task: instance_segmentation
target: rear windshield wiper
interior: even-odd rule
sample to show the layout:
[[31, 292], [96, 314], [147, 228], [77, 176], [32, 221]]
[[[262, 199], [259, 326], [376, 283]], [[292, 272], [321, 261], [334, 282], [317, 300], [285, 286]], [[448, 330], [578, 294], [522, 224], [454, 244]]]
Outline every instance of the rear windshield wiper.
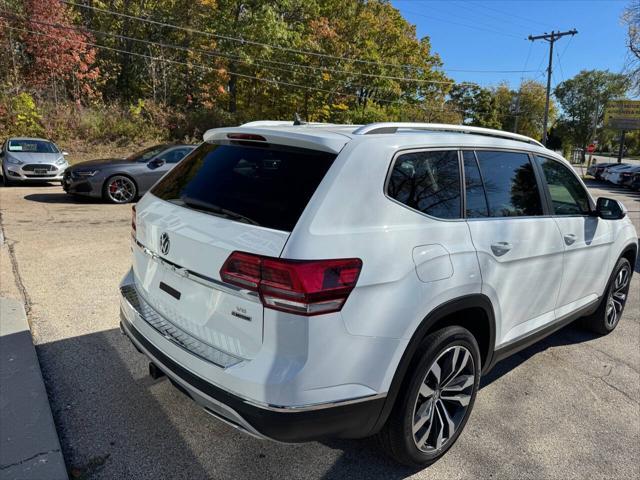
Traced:
[[242, 222], [254, 225], [260, 225], [260, 223], [250, 218], [232, 211], [223, 208], [214, 204], [213, 204], [186, 196], [182, 196], [180, 199], [185, 205], [198, 210], [224, 217], [228, 219]]

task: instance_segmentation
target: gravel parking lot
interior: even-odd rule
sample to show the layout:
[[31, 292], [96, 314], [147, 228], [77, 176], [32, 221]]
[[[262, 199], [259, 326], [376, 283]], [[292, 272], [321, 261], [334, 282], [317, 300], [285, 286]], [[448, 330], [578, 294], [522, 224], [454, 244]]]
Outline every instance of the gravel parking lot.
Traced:
[[[600, 339], [572, 325], [500, 364], [485, 378], [469, 423], [459, 441], [440, 462], [418, 473], [387, 461], [374, 442], [337, 440], [299, 445], [285, 445], [256, 440], [212, 419], [166, 381], [153, 381], [147, 374], [147, 362], [119, 332], [117, 284], [130, 265], [129, 239], [131, 207], [76, 200], [63, 193], [59, 185], [0, 188], [0, 211], [5, 244], [0, 255], [0, 294], [24, 299], [64, 454], [72, 478], [94, 479], [385, 478], [532, 478], [640, 478], [640, 275], [635, 274], [624, 318], [614, 333]], [[593, 196], [613, 196], [623, 201], [640, 232], [640, 195], [590, 181]]]

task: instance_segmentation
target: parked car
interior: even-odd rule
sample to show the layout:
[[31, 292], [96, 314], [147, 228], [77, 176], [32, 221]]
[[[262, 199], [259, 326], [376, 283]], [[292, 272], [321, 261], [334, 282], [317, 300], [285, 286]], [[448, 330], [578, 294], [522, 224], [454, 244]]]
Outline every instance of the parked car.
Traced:
[[121, 329], [149, 360], [152, 377], [165, 376], [213, 416], [255, 436], [286, 442], [308, 441], [329, 436], [360, 438], [378, 433], [385, 448], [397, 462], [423, 467], [437, 460], [454, 444], [469, 418], [482, 376], [497, 362], [580, 317], [591, 330], [604, 335], [614, 330], [622, 316], [638, 249], [636, 233], [623, 205], [610, 198], [594, 200], [566, 160], [526, 136], [475, 127], [431, 124], [380, 123], [363, 126], [299, 125], [281, 122], [254, 122], [240, 127], [208, 130], [203, 144], [163, 178], [132, 208], [132, 267], [120, 285]]
[[594, 160], [590, 165], [587, 170], [587, 174], [596, 177], [596, 170], [599, 169], [601, 170], [610, 165], [614, 165], [614, 163], [606, 162], [599, 163]]
[[0, 166], [4, 185], [8, 186], [19, 183], [38, 181], [61, 181], [68, 164], [65, 158], [67, 152], [61, 150], [50, 140], [39, 138], [13, 137], [5, 141], [0, 152]]
[[623, 174], [631, 172], [637, 167], [633, 165], [623, 165], [625, 166], [612, 167], [608, 168], [603, 175], [603, 179], [612, 184], [619, 185], [623, 177]]
[[614, 176], [613, 174], [611, 179], [612, 183], [622, 186], [626, 186], [628, 187], [631, 183], [635, 174], [640, 173], [640, 165], [631, 165], [630, 168], [623, 171], [617, 172]]
[[170, 144], [163, 144], [147, 148], [124, 159], [107, 159], [87, 161], [71, 166], [65, 173], [62, 184], [65, 191], [70, 194], [100, 198], [113, 203], [129, 203], [144, 193], [183, 158], [196, 147], [192, 145]]
[[610, 181], [609, 179], [612, 174], [620, 170], [625, 169], [629, 167], [629, 164], [623, 163], [619, 163], [621, 164], [618, 164], [606, 167], [605, 168], [601, 174], [601, 179], [608, 182]]
[[606, 168], [613, 166], [619, 165], [617, 162], [615, 163], [600, 163], [595, 165], [593, 169], [593, 173], [591, 173], [596, 179], [600, 180], [602, 179], [602, 175], [604, 172]]
[[636, 173], [632, 178], [631, 183], [630, 181], [629, 188], [632, 190], [636, 191], [640, 191], [640, 173]]

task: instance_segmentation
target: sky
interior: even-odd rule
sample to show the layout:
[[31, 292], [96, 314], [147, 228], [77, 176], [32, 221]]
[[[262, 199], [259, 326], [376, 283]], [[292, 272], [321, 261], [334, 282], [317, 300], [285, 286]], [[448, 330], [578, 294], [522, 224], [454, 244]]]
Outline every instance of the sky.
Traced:
[[[537, 35], [553, 31], [577, 29], [579, 33], [573, 37], [566, 36], [555, 42], [552, 87], [585, 69], [603, 69], [618, 73], [624, 68], [626, 53], [626, 30], [620, 19], [622, 12], [633, 0], [390, 0], [409, 22], [416, 26], [418, 37], [430, 36], [433, 52], [440, 55], [446, 74], [459, 82], [468, 81], [487, 86], [496, 85], [504, 81], [514, 88], [520, 84], [521, 78], [532, 78], [545, 83], [549, 52], [549, 43], [543, 40], [532, 42], [526, 39], [530, 34]], [[467, 70], [534, 70], [531, 72], [473, 72]]]

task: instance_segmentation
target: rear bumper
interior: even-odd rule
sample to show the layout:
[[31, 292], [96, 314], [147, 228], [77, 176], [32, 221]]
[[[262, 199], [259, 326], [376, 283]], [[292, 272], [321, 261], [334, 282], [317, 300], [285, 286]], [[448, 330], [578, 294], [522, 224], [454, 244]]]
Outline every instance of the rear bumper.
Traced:
[[306, 405], [290, 405], [286, 406], [265, 404], [234, 394], [194, 373], [165, 353], [134, 326], [135, 321], [144, 321], [144, 312], [139, 312], [123, 293], [121, 301], [125, 302], [126, 308], [121, 307], [121, 329], [139, 351], [148, 357], [159, 369], [163, 371], [176, 386], [210, 414], [251, 435], [283, 442], [299, 442], [310, 441], [328, 437], [361, 438], [371, 434], [383, 408], [386, 399], [386, 395], [380, 395], [350, 399], [329, 403]]

